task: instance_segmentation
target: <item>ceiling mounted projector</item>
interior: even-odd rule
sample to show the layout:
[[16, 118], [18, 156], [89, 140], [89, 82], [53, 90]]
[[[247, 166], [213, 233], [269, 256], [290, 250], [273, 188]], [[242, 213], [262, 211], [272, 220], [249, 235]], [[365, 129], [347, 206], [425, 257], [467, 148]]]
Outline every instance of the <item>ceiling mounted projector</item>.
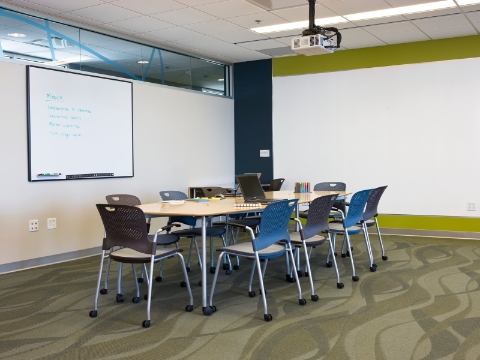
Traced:
[[341, 35], [337, 28], [331, 27], [323, 27], [315, 25], [315, 6], [316, 0], [308, 0], [309, 4], [309, 28], [303, 31], [301, 37], [294, 37], [291, 42], [291, 48], [296, 54], [309, 56], [314, 55], [331, 53], [340, 47], [341, 39]]

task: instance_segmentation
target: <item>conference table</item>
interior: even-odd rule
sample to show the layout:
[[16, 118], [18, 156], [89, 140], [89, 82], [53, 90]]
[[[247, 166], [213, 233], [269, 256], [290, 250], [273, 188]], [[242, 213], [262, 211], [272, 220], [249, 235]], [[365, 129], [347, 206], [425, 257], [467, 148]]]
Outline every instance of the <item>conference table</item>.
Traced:
[[[244, 203], [243, 198], [233, 197], [226, 197], [225, 199], [219, 200], [212, 200], [207, 202], [187, 201], [183, 204], [177, 205], [167, 202], [162, 202], [139, 205], [137, 206], [148, 216], [193, 216], [201, 220], [202, 238], [202, 270], [202, 307], [204, 315], [211, 315], [213, 311], [207, 304], [207, 266], [206, 229], [208, 220], [213, 217], [239, 213], [244, 213], [250, 211], [261, 212], [266, 206], [249, 207], [237, 206]], [[345, 196], [351, 193], [343, 191], [315, 191], [308, 193], [296, 193], [292, 190], [281, 190], [283, 191], [265, 192], [266, 197], [280, 200], [287, 199], [298, 199], [298, 204], [302, 204], [310, 202], [319, 197], [327, 195], [338, 194], [338, 196]], [[296, 213], [296, 217], [298, 217], [299, 208], [297, 204]]]
[[[188, 187], [187, 193], [189, 197], [189, 198], [193, 198], [197, 197], [197, 192], [199, 192], [203, 194], [202, 189], [203, 188], [216, 187], [220, 187], [225, 189], [229, 191], [235, 191], [238, 185], [239, 184], [233, 184], [229, 183], [231, 184], [222, 184], [211, 186], [192, 186]], [[270, 184], [262, 183], [261, 185], [264, 189], [264, 187], [268, 187], [271, 185]]]

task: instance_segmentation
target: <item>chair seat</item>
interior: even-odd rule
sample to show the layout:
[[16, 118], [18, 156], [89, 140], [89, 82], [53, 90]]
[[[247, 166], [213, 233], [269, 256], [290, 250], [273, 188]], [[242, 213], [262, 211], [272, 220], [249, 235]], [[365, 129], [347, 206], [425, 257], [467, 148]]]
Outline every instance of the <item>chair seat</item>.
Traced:
[[[332, 222], [330, 223], [329, 224], [329, 231], [333, 233], [345, 233], [345, 230], [342, 222]], [[349, 235], [354, 235], [360, 233], [363, 229], [359, 226], [354, 225], [346, 229], [347, 230]]]
[[[244, 242], [246, 243], [241, 243], [217, 249], [217, 251], [224, 251], [229, 254], [241, 256], [255, 258], [253, 247], [251, 242]], [[277, 257], [282, 255], [285, 251], [285, 246], [281, 245], [274, 244], [258, 252], [260, 259], [267, 259]]]
[[[329, 215], [329, 218], [337, 219], [341, 219], [342, 217], [341, 213], [337, 211], [331, 211]], [[300, 213], [299, 216], [299, 217], [304, 218], [308, 218], [308, 210], [305, 211]]]
[[[313, 247], [321, 245], [326, 241], [325, 237], [320, 235], [317, 235], [305, 240], [307, 247]], [[301, 246], [303, 245], [301, 237], [299, 232], [292, 232], [290, 233], [290, 237], [291, 243], [295, 246]]]
[[368, 227], [375, 226], [375, 221], [373, 220], [366, 220], [368, 221], [364, 221], [365, 225]]
[[[192, 229], [187, 229], [179, 230], [171, 232], [171, 234], [183, 237], [201, 236], [202, 234], [202, 229], [200, 228], [190, 228]], [[225, 234], [226, 230], [222, 227], [207, 227], [206, 230], [206, 236], [209, 237], [221, 236]]]
[[[254, 227], [258, 226], [260, 222], [259, 219], [255, 219], [245, 218], [246, 219], [230, 220], [229, 219], [228, 225], [231, 226], [236, 226], [243, 227], [247, 226], [250, 227]], [[225, 221], [219, 221], [221, 222], [216, 222], [212, 225], [217, 226], [224, 226], [226, 225]]]
[[[176, 235], [168, 234], [169, 235], [164, 234], [162, 235], [158, 235], [157, 240], [157, 245], [170, 245], [176, 243], [179, 239], [180, 238]], [[148, 240], [152, 242], [153, 242], [155, 235], [148, 235]]]
[[[113, 260], [124, 263], [149, 263], [152, 257], [148, 255], [129, 248], [121, 248], [110, 253], [110, 258]], [[183, 251], [182, 249], [172, 248], [162, 248], [157, 250], [155, 256], [155, 261], [160, 259]]]

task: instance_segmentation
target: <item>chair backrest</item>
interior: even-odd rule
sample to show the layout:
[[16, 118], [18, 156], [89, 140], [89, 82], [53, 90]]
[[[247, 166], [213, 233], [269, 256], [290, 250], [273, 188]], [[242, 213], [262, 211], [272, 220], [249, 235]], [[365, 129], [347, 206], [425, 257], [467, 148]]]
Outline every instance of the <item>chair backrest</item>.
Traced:
[[313, 191], [345, 191], [346, 189], [346, 184], [342, 182], [320, 182], [322, 183], [317, 183], [314, 187]]
[[328, 230], [329, 226], [328, 221], [331, 209], [338, 195], [334, 194], [332, 195], [326, 195], [315, 199], [311, 202], [309, 207], [307, 221], [306, 226], [301, 229], [300, 231], [302, 239], [308, 239], [323, 231]]
[[273, 179], [270, 184], [269, 189], [269, 191], [279, 191], [281, 188], [285, 180], [284, 178], [279, 178], [277, 179]]
[[378, 204], [380, 200], [380, 199], [387, 187], [388, 186], [381, 186], [383, 187], [379, 187], [372, 190], [368, 199], [367, 202], [363, 217], [365, 221], [370, 219], [378, 215]]
[[221, 187], [203, 187], [202, 190], [203, 194], [204, 192], [205, 197], [210, 197], [208, 198], [214, 197], [218, 194], [228, 194], [228, 191], [225, 189]]
[[121, 194], [115, 194], [111, 195], [106, 195], [106, 200], [108, 204], [117, 205], [125, 205], [134, 206], [141, 205], [141, 202], [138, 197], [134, 196], [135, 195]]
[[363, 220], [363, 216], [366, 204], [372, 189], [368, 189], [357, 192], [353, 195], [350, 202], [348, 213], [344, 221], [344, 227], [346, 228], [350, 227]]
[[184, 193], [180, 191], [159, 191], [160, 195], [163, 201], [176, 200], [184, 200], [188, 198], [188, 196]]
[[103, 241], [102, 249], [107, 250], [115, 246], [127, 247], [143, 253], [152, 255], [156, 253], [156, 244], [148, 240], [147, 226], [145, 220], [145, 215], [143, 211], [137, 207], [125, 205], [97, 204], [96, 206], [100, 214], [105, 230], [105, 237]]
[[260, 224], [260, 234], [257, 238], [252, 240], [252, 244], [254, 251], [259, 251], [279, 241], [284, 240], [290, 243], [290, 238], [288, 230], [288, 226], [292, 213], [295, 209], [298, 201], [298, 199], [291, 199], [270, 203], [264, 210]]
[[[160, 191], [159, 193], [163, 201], [178, 200], [183, 200], [188, 199], [188, 196], [184, 193], [180, 191]], [[191, 216], [171, 216], [173, 217], [169, 217], [168, 223], [169, 225], [173, 223], [182, 223], [191, 226], [195, 226], [196, 224], [196, 218]]]

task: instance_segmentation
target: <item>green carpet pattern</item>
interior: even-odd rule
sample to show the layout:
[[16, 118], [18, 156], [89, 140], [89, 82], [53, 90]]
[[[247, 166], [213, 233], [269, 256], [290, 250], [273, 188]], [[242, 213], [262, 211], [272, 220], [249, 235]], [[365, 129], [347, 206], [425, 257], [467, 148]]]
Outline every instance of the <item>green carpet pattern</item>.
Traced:
[[[201, 289], [196, 283], [202, 278], [196, 260], [189, 275], [195, 300], [193, 313], [184, 311], [189, 299], [186, 289], [178, 286], [183, 279], [178, 260], [167, 260], [162, 282], [153, 284], [152, 324], [149, 329], [142, 328], [141, 323], [146, 318], [145, 283], [141, 284], [142, 300], [136, 305], [131, 300], [135, 293], [130, 266], [125, 264], [123, 282], [124, 303], [115, 303], [117, 264], [112, 265], [108, 295], [100, 295], [98, 317], [90, 319], [88, 311], [92, 310], [100, 257], [96, 256], [12, 273], [0, 275], [0, 359], [263, 359], [423, 359], [480, 359], [480, 241], [470, 240], [383, 236], [388, 261], [381, 260], [377, 238], [372, 236], [373, 249], [378, 269], [375, 273], [370, 272], [363, 238], [356, 236], [353, 241], [355, 262], [360, 280], [353, 283], [349, 258], [337, 257], [344, 287], [338, 290], [333, 268], [325, 268], [326, 244], [315, 250], [312, 260], [315, 289], [321, 300], [311, 302], [308, 278], [299, 278], [307, 305], [298, 305], [297, 285], [285, 282], [285, 260], [277, 259], [270, 262], [265, 277], [269, 311], [274, 320], [268, 323], [263, 320], [263, 304], [258, 292], [258, 280], [254, 283], [255, 298], [248, 297], [247, 288], [252, 261], [242, 260], [240, 269], [228, 276], [221, 270], [214, 300], [217, 312], [207, 318], [201, 311]], [[208, 274], [209, 284], [214, 277]]]

